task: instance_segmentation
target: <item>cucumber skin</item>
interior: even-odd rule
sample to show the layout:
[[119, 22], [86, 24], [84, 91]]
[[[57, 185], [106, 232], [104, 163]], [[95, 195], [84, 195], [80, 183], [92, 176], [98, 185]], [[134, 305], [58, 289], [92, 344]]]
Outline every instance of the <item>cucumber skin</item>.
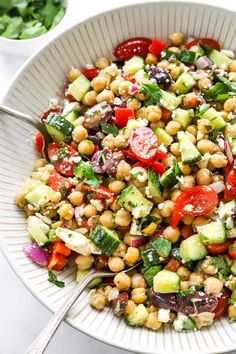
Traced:
[[160, 265], [160, 260], [156, 250], [153, 248], [147, 248], [149, 249], [142, 250], [141, 253], [142, 260], [145, 267], [148, 267]]
[[180, 247], [180, 255], [182, 259], [186, 262], [198, 260], [202, 259], [207, 255], [207, 251], [205, 247], [201, 242], [199, 235], [198, 234], [189, 237], [181, 242]]
[[177, 177], [183, 176], [180, 168], [178, 164], [176, 162], [176, 165], [174, 165], [170, 168], [161, 176], [160, 181], [161, 185], [166, 188], [170, 188], [174, 186], [174, 185], [178, 183], [178, 181]]
[[163, 189], [160, 183], [160, 179], [158, 174], [152, 169], [148, 169], [148, 184], [149, 192], [152, 197], [158, 197], [162, 196], [163, 190]]
[[222, 68], [222, 65], [226, 65], [227, 68], [231, 63], [233, 61], [225, 55], [218, 51], [214, 49], [209, 53], [208, 57], [218, 68]]
[[180, 144], [181, 158], [183, 164], [193, 164], [201, 160], [201, 155], [200, 153], [195, 146], [187, 137], [184, 132], [180, 131], [179, 131], [177, 135]]
[[92, 241], [102, 252], [102, 254], [104, 254], [108, 256], [111, 256], [118, 247], [120, 243], [120, 239], [116, 238], [114, 232], [100, 225], [97, 225], [93, 231], [91, 232], [89, 237]]
[[[222, 222], [218, 221], [215, 222], [212, 222], [208, 224], [201, 226], [198, 227], [197, 230], [199, 234], [200, 239], [203, 243], [212, 244], [220, 244], [226, 241], [226, 234], [224, 226]], [[215, 237], [213, 236], [216, 235]]]
[[144, 59], [142, 57], [136, 56], [134, 56], [126, 62], [123, 68], [124, 73], [127, 75], [132, 75], [139, 71], [140, 70], [144, 69]]
[[133, 208], [136, 208], [141, 207], [145, 208], [145, 216], [149, 214], [153, 206], [153, 203], [144, 197], [142, 193], [133, 185], [130, 185], [130, 186], [123, 190], [119, 197], [117, 199], [118, 206], [119, 205], [123, 207], [127, 210], [132, 212]]
[[168, 134], [164, 129], [158, 127], [156, 128], [155, 128], [154, 132], [158, 139], [158, 143], [160, 144], [162, 143], [166, 146], [172, 145], [170, 144], [174, 141], [173, 137]]
[[74, 127], [65, 117], [58, 115], [54, 113], [50, 113], [46, 120], [45, 119], [44, 123], [48, 132], [51, 136], [54, 141], [58, 142], [65, 141], [69, 141], [71, 138]]

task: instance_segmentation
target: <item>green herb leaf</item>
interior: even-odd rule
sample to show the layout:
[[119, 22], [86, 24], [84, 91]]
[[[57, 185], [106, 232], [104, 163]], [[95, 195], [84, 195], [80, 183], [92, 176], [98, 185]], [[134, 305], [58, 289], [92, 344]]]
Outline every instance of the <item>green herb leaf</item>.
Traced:
[[195, 62], [197, 54], [196, 52], [189, 50], [185, 50], [181, 51], [181, 52], [179, 57], [181, 62], [189, 64], [193, 64]]
[[158, 219], [159, 218], [151, 215], [146, 215], [148, 216], [140, 218], [138, 219], [139, 227], [138, 225], [138, 230], [142, 230], [146, 227], [152, 222], [156, 222]]
[[66, 284], [62, 281], [60, 281], [58, 280], [56, 275], [50, 271], [48, 271], [48, 281], [52, 283], [56, 286], [60, 288], [63, 288], [65, 285]]
[[160, 88], [159, 87], [156, 83], [150, 83], [148, 84], [142, 84], [140, 89], [139, 91], [141, 94], [149, 96], [149, 99], [145, 101], [144, 102], [145, 106], [152, 105], [159, 103], [162, 97], [162, 93]]
[[80, 179], [86, 181], [84, 182], [92, 187], [96, 187], [95, 188], [99, 186], [99, 179], [93, 171], [92, 166], [90, 162], [84, 162], [82, 159], [75, 167], [75, 176]]
[[204, 113], [210, 108], [210, 104], [202, 104], [199, 108], [196, 114], [197, 116], [201, 118]]
[[206, 101], [217, 101], [231, 97], [228, 92], [229, 91], [227, 86], [223, 83], [222, 82], [218, 82], [208, 90], [205, 90], [201, 91]]
[[227, 78], [219, 76], [218, 79], [225, 85], [226, 85], [231, 92], [236, 93], [236, 84], [227, 79]]
[[110, 124], [106, 122], [102, 122], [102, 120], [100, 123], [102, 131], [105, 134], [112, 134], [113, 136], [117, 136], [119, 133], [119, 129], [114, 125]]
[[218, 273], [223, 274], [221, 275], [226, 276], [230, 274], [231, 274], [231, 272], [230, 268], [228, 264], [223, 257], [224, 256], [217, 256], [212, 258], [211, 263], [217, 267], [218, 271]]
[[179, 294], [182, 296], [193, 295], [196, 291], [196, 290], [195, 286], [191, 286], [188, 290], [180, 290]]
[[58, 151], [58, 159], [62, 159], [63, 158], [67, 155], [68, 151], [68, 149], [66, 148], [60, 148]]
[[172, 245], [171, 241], [167, 240], [162, 237], [158, 237], [156, 238], [151, 240], [150, 242], [154, 249], [156, 249], [159, 256], [163, 257], [167, 257], [170, 253], [171, 251]]

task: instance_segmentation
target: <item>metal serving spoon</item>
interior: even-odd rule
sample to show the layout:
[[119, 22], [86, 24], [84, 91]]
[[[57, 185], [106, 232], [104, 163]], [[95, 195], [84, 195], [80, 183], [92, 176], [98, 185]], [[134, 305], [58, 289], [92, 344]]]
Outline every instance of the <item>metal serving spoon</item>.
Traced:
[[[60, 324], [66, 316], [67, 313], [85, 288], [91, 281], [98, 277], [108, 277], [115, 276], [116, 273], [105, 271], [97, 271], [93, 268], [73, 289], [60, 308], [52, 317], [33, 342], [30, 346], [26, 351], [25, 354], [43, 354], [49, 342], [53, 336]], [[123, 271], [128, 272], [134, 269], [139, 266], [142, 262], [138, 262], [137, 264], [130, 268]]]
[[47, 151], [47, 146], [52, 140], [44, 124], [42, 124], [41, 120], [32, 117], [21, 112], [1, 104], [0, 105], [0, 113], [5, 113], [14, 117], [32, 126], [38, 130], [42, 135], [43, 139], [43, 146], [42, 153], [44, 157], [48, 162], [50, 160], [49, 159]]

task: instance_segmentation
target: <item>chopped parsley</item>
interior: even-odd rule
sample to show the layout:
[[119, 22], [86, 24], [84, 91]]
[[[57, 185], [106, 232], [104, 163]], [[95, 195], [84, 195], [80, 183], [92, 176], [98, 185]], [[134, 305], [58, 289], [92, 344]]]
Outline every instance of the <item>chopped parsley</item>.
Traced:
[[103, 122], [101, 121], [100, 123], [102, 131], [105, 134], [112, 134], [113, 136], [117, 136], [119, 134], [119, 130], [116, 126], [103, 121]]
[[68, 149], [66, 148], [60, 148], [58, 151], [58, 159], [62, 159], [63, 158], [67, 155], [68, 151]]
[[226, 261], [225, 260], [223, 256], [216, 256], [212, 258], [211, 263], [218, 269], [218, 273], [219, 273], [224, 276], [230, 275], [231, 273], [230, 267]]
[[147, 84], [142, 84], [140, 89], [139, 92], [144, 95], [146, 95], [150, 98], [145, 101], [144, 102], [145, 106], [151, 105], [155, 105], [161, 101], [162, 95], [161, 89], [159, 87], [156, 83], [149, 83]]
[[180, 296], [182, 296], [193, 295], [196, 291], [196, 290], [195, 286], [191, 286], [188, 290], [180, 290], [180, 293], [179, 291]]
[[85, 183], [95, 188], [99, 186], [99, 179], [93, 171], [92, 166], [90, 162], [84, 162], [82, 159], [75, 167], [75, 176], [80, 179], [83, 180], [84, 180]]
[[61, 194], [63, 198], [64, 198], [67, 192], [67, 190], [66, 186], [60, 186], [59, 191]]
[[58, 280], [56, 275], [50, 271], [48, 271], [48, 281], [55, 285], [56, 286], [60, 288], [63, 288], [65, 285], [66, 284], [62, 281], [60, 281]]

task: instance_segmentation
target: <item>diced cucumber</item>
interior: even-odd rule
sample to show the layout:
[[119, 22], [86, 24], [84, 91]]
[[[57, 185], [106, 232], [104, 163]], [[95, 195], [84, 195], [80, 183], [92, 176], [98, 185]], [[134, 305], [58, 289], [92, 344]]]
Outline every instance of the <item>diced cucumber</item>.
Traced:
[[44, 207], [50, 201], [53, 196], [55, 192], [48, 186], [42, 183], [39, 184], [39, 185], [34, 188], [25, 195], [25, 198], [26, 202], [34, 206], [37, 210]]
[[171, 167], [161, 176], [160, 181], [161, 185], [166, 188], [170, 188], [177, 184], [178, 182], [178, 177], [182, 176], [182, 173], [180, 168], [176, 160], [174, 160], [173, 163], [172, 167]]
[[148, 312], [144, 305], [143, 304], [139, 304], [125, 319], [127, 325], [134, 327], [140, 327], [144, 325], [148, 316]]
[[[227, 139], [228, 139], [229, 144], [233, 155], [236, 156], [236, 136], [232, 134], [231, 125], [231, 124], [228, 124], [225, 130], [225, 134]], [[232, 125], [232, 126], [236, 125], [236, 120], [234, 124], [231, 120]]]
[[49, 230], [49, 226], [37, 217], [35, 216], [29, 216], [27, 220], [27, 225], [28, 225], [27, 229], [32, 238], [41, 246], [45, 246], [46, 245], [50, 242], [46, 234], [47, 234]]
[[[84, 277], [87, 276], [87, 275], [90, 271], [90, 269], [86, 270], [79, 270], [77, 271], [76, 280], [78, 283], [81, 282]], [[96, 287], [102, 282], [102, 278], [101, 277], [97, 277], [99, 278], [96, 278], [90, 282], [87, 286], [87, 288], [92, 289]]]
[[190, 124], [191, 120], [191, 118], [190, 111], [179, 108], [177, 108], [172, 114], [172, 119], [175, 121], [179, 122], [184, 129]]
[[179, 140], [179, 149], [181, 153], [181, 159], [183, 164], [193, 164], [201, 160], [201, 155], [197, 148], [194, 145], [183, 131], [179, 131], [177, 134], [177, 136]]
[[126, 126], [123, 130], [124, 130], [125, 137], [128, 139], [130, 136], [131, 131], [136, 128], [146, 126], [147, 124], [146, 125], [146, 120], [140, 117], [141, 118], [135, 119], [129, 119]]
[[172, 244], [171, 241], [167, 240], [162, 237], [158, 237], [156, 238], [151, 240], [150, 242], [152, 246], [157, 252], [160, 257], [168, 257], [171, 251]]
[[153, 288], [155, 292], [164, 293], [178, 293], [180, 289], [180, 278], [178, 274], [174, 272], [167, 270], [161, 270], [161, 271], [157, 273], [153, 280]]
[[225, 242], [226, 238], [225, 228], [223, 222], [219, 221], [215, 221], [205, 225], [197, 227], [197, 230], [199, 234], [200, 239], [203, 243], [210, 244], [220, 244]]
[[229, 238], [236, 238], [236, 226], [231, 229], [226, 230], [226, 237]]
[[217, 50], [213, 49], [208, 55], [209, 59], [219, 68], [222, 69], [227, 69], [230, 64], [232, 63], [232, 59], [231, 59], [222, 53]]
[[78, 112], [73, 110], [74, 111], [71, 111], [64, 116], [65, 119], [71, 123], [73, 123], [78, 117]]
[[63, 141], [67, 141], [71, 139], [72, 132], [74, 128], [74, 127], [66, 118], [55, 113], [51, 113], [44, 121], [44, 123], [48, 132], [51, 136], [54, 141], [59, 142]]
[[153, 266], [160, 265], [160, 260], [156, 250], [153, 248], [147, 248], [149, 249], [142, 250], [141, 253], [142, 260], [145, 267], [149, 267]]
[[234, 200], [232, 200], [228, 202], [223, 204], [224, 203], [220, 203], [220, 206], [217, 211], [218, 214], [221, 219], [226, 219], [231, 216], [233, 211], [236, 207], [236, 201]]
[[213, 107], [211, 107], [202, 114], [201, 117], [209, 120], [212, 121], [212, 122], [214, 126], [214, 130], [221, 130], [225, 128], [227, 124], [226, 123], [223, 118], [219, 113], [220, 112], [216, 111]]
[[132, 58], [127, 61], [123, 67], [123, 70], [126, 76], [135, 74], [137, 72], [140, 70], [144, 69], [144, 59], [142, 57], [138, 56], [133, 56]]
[[173, 86], [174, 91], [178, 94], [184, 94], [190, 91], [195, 84], [196, 82], [192, 75], [188, 73], [185, 72], [181, 74]]
[[179, 58], [181, 62], [189, 64], [193, 64], [196, 60], [197, 56], [197, 53], [195, 51], [189, 50], [182, 50], [180, 54], [180, 57]]
[[76, 100], [80, 102], [83, 98], [85, 94], [89, 91], [90, 87], [90, 82], [84, 75], [80, 75], [77, 79], [70, 84], [68, 88], [68, 94], [72, 95]]
[[136, 72], [134, 76], [136, 81], [140, 84], [145, 84], [150, 83], [148, 74], [147, 72], [143, 70], [140, 70]]
[[201, 242], [199, 235], [193, 235], [182, 241], [180, 245], [180, 255], [185, 262], [193, 261], [202, 259], [206, 256], [207, 252], [207, 251], [205, 247]]
[[[19, 192], [23, 195], [25, 196], [26, 195], [32, 190], [38, 186], [41, 186], [42, 183], [39, 180], [31, 178], [28, 178], [20, 187]], [[16, 200], [17, 205], [20, 201], [19, 202], [16, 198]]]
[[158, 127], [154, 129], [154, 132], [158, 139], [158, 143], [161, 144], [163, 143], [165, 146], [170, 146], [173, 141], [174, 140], [172, 136], [168, 134], [165, 130], [159, 127]]
[[118, 247], [120, 243], [120, 241], [116, 232], [112, 231], [105, 227], [100, 225], [97, 225], [90, 234], [89, 237], [92, 241], [102, 252], [104, 254], [108, 256], [111, 256]]
[[158, 266], [153, 266], [145, 268], [144, 268], [141, 270], [144, 277], [149, 287], [152, 287], [153, 285], [153, 279], [157, 273], [161, 270], [161, 266], [159, 265], [160, 266], [156, 265]]
[[193, 320], [189, 317], [187, 319], [183, 324], [183, 329], [187, 330], [191, 330], [191, 331], [195, 330], [196, 326]]
[[204, 51], [200, 46], [196, 45], [197, 46], [192, 46], [190, 49], [196, 53], [197, 53], [197, 57], [204, 56]]
[[131, 211], [135, 218], [143, 217], [149, 214], [153, 206], [153, 203], [144, 197], [142, 193], [133, 185], [131, 185], [124, 189], [120, 195], [117, 199], [117, 204], [125, 208], [126, 210]]
[[160, 185], [160, 180], [159, 176], [154, 170], [149, 168], [148, 171], [148, 188], [149, 194], [153, 197], [158, 197], [162, 196], [163, 188], [161, 184]]
[[231, 266], [231, 272], [235, 277], [236, 275], [236, 260], [234, 260], [232, 265]]
[[165, 108], [170, 111], [174, 111], [181, 103], [182, 99], [180, 96], [178, 97], [166, 91], [162, 90], [161, 89], [162, 97], [160, 100], [160, 102], [161, 106]]

